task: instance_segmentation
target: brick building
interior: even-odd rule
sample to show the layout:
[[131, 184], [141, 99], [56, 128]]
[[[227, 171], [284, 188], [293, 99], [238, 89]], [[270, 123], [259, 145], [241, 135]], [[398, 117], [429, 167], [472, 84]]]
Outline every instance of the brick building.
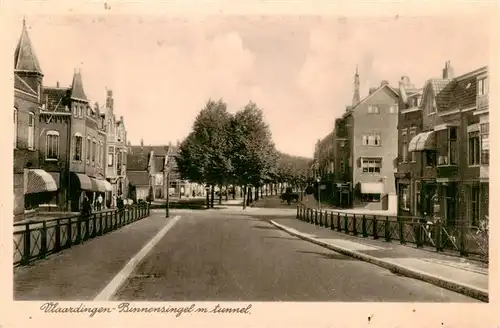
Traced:
[[57, 190], [57, 185], [53, 176], [40, 168], [39, 161], [39, 146], [40, 122], [39, 124], [43, 87], [43, 74], [27, 31], [24, 20], [22, 30], [14, 55], [14, 98], [13, 119], [14, 123], [13, 150], [13, 169], [14, 215], [17, 219], [28, 213], [46, 198], [50, 198]]
[[[454, 226], [459, 224], [477, 226], [482, 222], [487, 222], [488, 210], [489, 184], [488, 168], [489, 164], [488, 69], [484, 67], [454, 78], [452, 66], [446, 62], [441, 78], [429, 79], [424, 85], [421, 102], [407, 109], [408, 104], [400, 101], [399, 119], [400, 151], [399, 156], [400, 160], [414, 156], [415, 162], [410, 164], [400, 163], [396, 176], [398, 180], [398, 188], [408, 195], [409, 203], [399, 206], [400, 213], [409, 213], [426, 217], [430, 219], [441, 219], [446, 226]], [[410, 139], [409, 134], [412, 127], [416, 127], [416, 135]], [[406, 147], [406, 140], [410, 141]], [[404, 138], [405, 132], [408, 137]]]
[[117, 199], [121, 197], [123, 199], [128, 198], [128, 181], [126, 177], [127, 159], [128, 148], [127, 139], [127, 133], [123, 116], [117, 120], [114, 111], [114, 102], [112, 90], [107, 90], [106, 99], [106, 105], [101, 114], [105, 123], [106, 135], [106, 155], [105, 157], [106, 179], [111, 185], [112, 189], [109, 193], [109, 197], [107, 197], [107, 206], [111, 207], [115, 207], [117, 203]]

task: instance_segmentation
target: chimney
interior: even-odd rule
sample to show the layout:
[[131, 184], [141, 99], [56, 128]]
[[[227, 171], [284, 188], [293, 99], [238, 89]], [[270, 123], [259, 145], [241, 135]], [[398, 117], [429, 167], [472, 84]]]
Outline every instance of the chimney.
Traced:
[[449, 59], [445, 64], [445, 66], [443, 70], [442, 71], [443, 74], [442, 75], [443, 79], [451, 79], [454, 77], [454, 73], [453, 68], [452, 69]]
[[141, 151], [142, 151], [144, 147], [144, 143], [142, 137], [140, 141]]
[[123, 116], [120, 116], [120, 120], [123, 124]]
[[59, 88], [60, 87], [59, 82], [58, 80], [56, 83], [56, 87]]
[[382, 80], [380, 85], [383, 86], [383, 85], [387, 85], [390, 83], [386, 80]]
[[403, 76], [399, 82], [399, 90], [402, 101], [405, 105], [407, 102], [407, 97], [406, 93], [405, 88], [409, 79], [405, 76]]
[[350, 112], [348, 111], [352, 110], [353, 107], [348, 105], [347, 107], [346, 105], [346, 112]]

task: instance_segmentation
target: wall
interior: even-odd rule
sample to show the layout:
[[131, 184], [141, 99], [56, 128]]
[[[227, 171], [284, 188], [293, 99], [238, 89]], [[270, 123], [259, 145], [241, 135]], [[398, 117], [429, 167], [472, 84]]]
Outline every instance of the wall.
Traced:
[[[353, 180], [355, 184], [358, 182], [384, 182], [384, 189], [386, 193], [395, 193], [395, 188], [394, 173], [397, 166], [396, 160], [398, 156], [398, 110], [391, 114], [389, 109], [391, 105], [398, 106], [398, 97], [391, 91], [387, 88], [383, 88], [374, 94], [364, 103], [355, 108], [353, 115], [354, 117], [354, 134], [353, 139], [354, 147]], [[362, 157], [382, 157], [382, 165], [380, 174], [368, 174], [362, 172], [361, 161]], [[380, 134], [381, 138], [380, 146], [363, 146], [363, 135], [373, 133]], [[374, 114], [368, 113], [368, 105], [377, 105], [379, 108], [379, 114]]]

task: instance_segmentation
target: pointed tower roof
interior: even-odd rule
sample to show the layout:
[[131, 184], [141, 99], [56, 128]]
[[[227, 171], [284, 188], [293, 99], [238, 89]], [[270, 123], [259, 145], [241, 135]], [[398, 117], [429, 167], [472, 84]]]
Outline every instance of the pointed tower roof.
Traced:
[[360, 101], [360, 97], [359, 88], [360, 84], [359, 80], [358, 67], [356, 64], [356, 70], [354, 82], [354, 92], [352, 101], [352, 105], [353, 107], [357, 105]]
[[85, 93], [83, 88], [83, 84], [80, 71], [75, 69], [75, 70], [71, 87], [71, 98], [85, 101], [89, 101], [88, 100]]
[[25, 20], [23, 18], [23, 23], [22, 32], [17, 46], [15, 51], [14, 62], [14, 69], [20, 71], [26, 71], [40, 73], [38, 74], [43, 74], [32, 44], [27, 31]]

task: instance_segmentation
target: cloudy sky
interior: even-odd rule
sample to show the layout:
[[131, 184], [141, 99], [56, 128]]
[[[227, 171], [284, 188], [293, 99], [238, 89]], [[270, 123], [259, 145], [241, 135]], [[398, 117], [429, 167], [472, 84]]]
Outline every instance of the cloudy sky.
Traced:
[[[354, 68], [359, 67], [362, 98], [370, 88], [385, 79], [395, 86], [402, 75], [408, 75], [413, 83], [422, 86], [426, 79], [439, 76], [444, 63], [449, 59], [457, 76], [488, 64], [489, 29], [485, 23], [485, 17], [412, 17], [362, 18], [272, 16], [164, 17], [138, 15], [94, 16], [28, 16], [26, 20], [29, 33], [45, 75], [44, 85], [70, 85], [74, 68], [81, 68], [85, 91], [92, 102], [104, 103], [106, 87], [114, 91], [117, 116], [124, 115], [130, 142], [137, 143], [143, 138], [145, 144], [164, 144], [181, 140], [189, 133], [194, 118], [209, 98], [225, 100], [233, 113], [252, 100], [263, 109], [277, 148], [290, 154], [312, 156], [315, 141], [331, 131], [334, 121], [352, 100]], [[19, 19], [16, 39], [20, 33], [23, 19]]]

